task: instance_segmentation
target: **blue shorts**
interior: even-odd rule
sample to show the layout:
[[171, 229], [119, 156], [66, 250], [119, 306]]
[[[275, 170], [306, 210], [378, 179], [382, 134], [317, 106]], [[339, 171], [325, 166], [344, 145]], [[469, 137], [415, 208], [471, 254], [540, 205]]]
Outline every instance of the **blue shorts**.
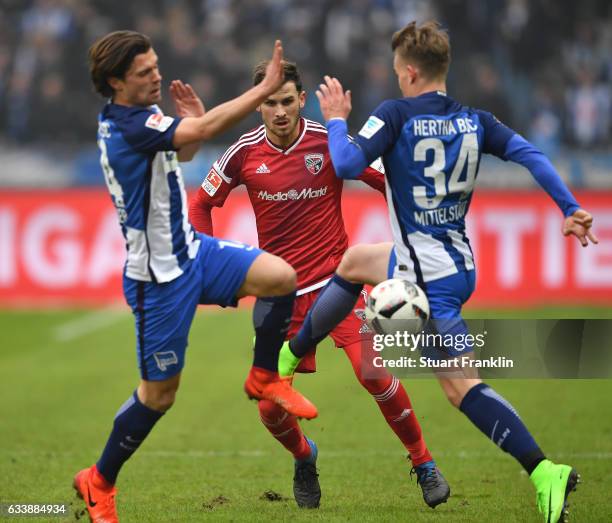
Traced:
[[135, 316], [138, 360], [141, 376], [145, 380], [157, 381], [168, 379], [181, 371], [184, 365], [189, 330], [198, 304], [217, 304], [223, 306], [237, 306], [236, 294], [242, 285], [253, 262], [264, 251], [238, 242], [218, 240], [205, 235], [198, 235], [201, 242], [196, 257], [181, 276], [167, 283], [143, 282], [124, 277], [123, 281], [125, 298]]
[[[461, 315], [461, 309], [464, 303], [469, 299], [475, 288], [475, 270], [459, 271], [455, 274], [431, 281], [425, 283], [423, 290], [426, 294], [430, 305], [430, 319], [426, 332], [457, 336], [458, 341], [470, 333]], [[463, 342], [461, 349], [453, 347], [435, 348], [429, 355], [427, 350], [422, 354], [433, 357], [453, 357], [468, 353], [473, 350], [473, 344]], [[392, 279], [397, 261], [394, 247], [390, 256], [388, 268], [388, 277]]]

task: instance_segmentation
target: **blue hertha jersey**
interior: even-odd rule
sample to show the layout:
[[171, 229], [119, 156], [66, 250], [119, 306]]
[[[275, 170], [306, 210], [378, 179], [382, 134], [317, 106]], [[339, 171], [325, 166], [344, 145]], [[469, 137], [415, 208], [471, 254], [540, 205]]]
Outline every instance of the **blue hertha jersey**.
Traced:
[[398, 262], [415, 281], [426, 282], [475, 268], [473, 256], [465, 231], [465, 216], [468, 211], [482, 154], [487, 153], [503, 157], [506, 145], [515, 133], [487, 112], [463, 106], [441, 92], [430, 92], [417, 97], [384, 101], [372, 114], [355, 139], [370, 163], [381, 154], [386, 174], [387, 194], [392, 230]]
[[200, 244], [188, 219], [188, 204], [181, 172], [172, 142], [179, 120], [163, 115], [157, 106], [145, 107], [129, 107], [108, 103], [99, 115], [98, 144], [101, 154], [100, 161], [107, 185], [117, 212], [127, 248], [125, 275], [135, 280], [144, 281], [167, 282], [181, 276], [196, 255]]

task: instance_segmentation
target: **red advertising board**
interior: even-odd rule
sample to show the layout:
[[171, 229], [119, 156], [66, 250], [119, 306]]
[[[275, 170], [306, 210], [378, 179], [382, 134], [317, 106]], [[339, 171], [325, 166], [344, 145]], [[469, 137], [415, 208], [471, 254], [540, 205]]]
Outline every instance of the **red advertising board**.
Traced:
[[[531, 306], [541, 304], [573, 305], [586, 304], [612, 305], [612, 192], [587, 192], [578, 194], [579, 201], [596, 217], [594, 229], [600, 240], [600, 245], [582, 248], [574, 238], [563, 238], [560, 232], [562, 220], [560, 212], [544, 193], [532, 191], [476, 192], [468, 218], [468, 234], [476, 255], [477, 271], [477, 289], [469, 304], [479, 306]], [[4, 191], [0, 193], [0, 306], [100, 305], [122, 300], [121, 277], [125, 246], [109, 196], [103, 189], [73, 189], [58, 191]], [[343, 200], [344, 216], [351, 243], [367, 243], [389, 241], [390, 235], [386, 205], [376, 193], [346, 191]], [[214, 210], [215, 235], [256, 244], [256, 234], [252, 210], [245, 192], [230, 196], [224, 208]]]

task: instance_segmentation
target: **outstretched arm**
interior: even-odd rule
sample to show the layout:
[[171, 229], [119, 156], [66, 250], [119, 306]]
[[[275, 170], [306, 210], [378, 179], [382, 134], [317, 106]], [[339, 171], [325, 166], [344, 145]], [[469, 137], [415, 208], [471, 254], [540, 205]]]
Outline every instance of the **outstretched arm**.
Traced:
[[349, 138], [346, 120], [351, 112], [351, 91], [344, 92], [341, 83], [335, 78], [324, 76], [325, 81], [316, 92], [321, 108], [322, 113], [327, 123], [329, 148], [332, 161], [337, 176], [346, 179], [356, 179], [368, 165], [366, 158], [360, 147]]
[[593, 218], [589, 212], [581, 208], [576, 200], [561, 178], [548, 158], [535, 147], [516, 133], [507, 143], [504, 158], [520, 164], [527, 168], [538, 183], [553, 199], [562, 211], [565, 217], [562, 231], [565, 236], [572, 235], [576, 236], [583, 246], [587, 246], [590, 241], [595, 244], [599, 242], [591, 229]]
[[266, 74], [261, 83], [245, 92], [240, 96], [213, 108], [200, 117], [195, 118], [189, 117], [182, 120], [178, 125], [174, 134], [173, 145], [176, 149], [180, 149], [187, 145], [212, 139], [228, 129], [252, 112], [283, 84], [283, 70], [282, 66], [283, 50], [281, 40], [276, 40], [272, 58], [266, 69]]

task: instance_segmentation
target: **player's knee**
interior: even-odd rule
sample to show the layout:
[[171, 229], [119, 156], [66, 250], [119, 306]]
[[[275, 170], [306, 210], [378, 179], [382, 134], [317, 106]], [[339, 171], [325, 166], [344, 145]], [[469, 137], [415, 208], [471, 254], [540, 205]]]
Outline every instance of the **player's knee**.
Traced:
[[150, 408], [157, 411], [161, 412], [165, 412], [169, 410], [174, 404], [176, 395], [176, 391], [165, 391], [155, 395], [148, 398], [146, 405]]
[[338, 267], [337, 272], [340, 276], [346, 280], [356, 282], [361, 280], [360, 271], [361, 273], [363, 262], [363, 255], [361, 246], [351, 246], [344, 254], [341, 262]]
[[281, 296], [289, 294], [296, 290], [297, 282], [297, 275], [293, 267], [279, 257], [273, 272], [273, 280], [271, 283], [270, 296]]
[[160, 412], [165, 412], [171, 408], [175, 401], [178, 385], [173, 383], [166, 386], [146, 386], [143, 388], [139, 389], [139, 396], [143, 404], [153, 410]]
[[288, 294], [296, 290], [297, 284], [297, 275], [295, 270], [290, 265], [286, 263], [281, 276], [279, 284], [279, 294], [283, 295]]
[[477, 384], [481, 383], [480, 379], [471, 378], [473, 379], [466, 378], [466, 379], [441, 380], [440, 383], [448, 400], [454, 407], [459, 408], [464, 398], [471, 388]]
[[442, 386], [446, 396], [448, 400], [454, 407], [459, 408], [463, 399], [465, 395], [465, 391], [459, 386], [455, 383], [443, 383]]
[[252, 265], [243, 284], [236, 295], [239, 297], [250, 295], [257, 297], [266, 297], [283, 296], [291, 293], [296, 290], [297, 280], [297, 276], [294, 268], [281, 258], [277, 256], [266, 253], [262, 253], [255, 261]]
[[455, 389], [451, 389], [447, 390], [445, 388], [445, 393], [448, 400], [454, 407], [459, 408], [460, 405], [463, 398], [463, 396], [460, 392]]

